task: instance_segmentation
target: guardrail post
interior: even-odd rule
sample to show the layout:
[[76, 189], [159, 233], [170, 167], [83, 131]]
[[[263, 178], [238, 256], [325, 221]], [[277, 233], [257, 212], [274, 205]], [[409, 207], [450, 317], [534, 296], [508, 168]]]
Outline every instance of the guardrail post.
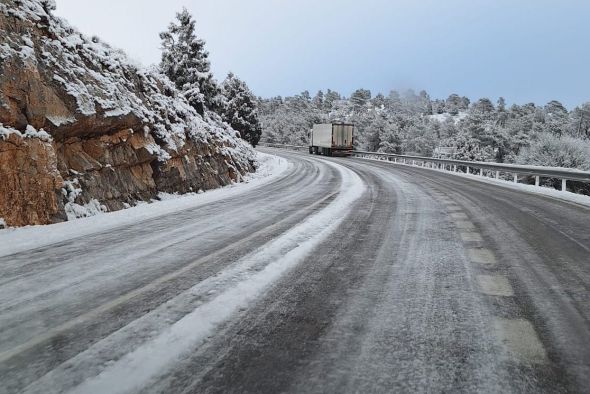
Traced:
[[535, 186], [539, 187], [538, 186], [540, 185], [540, 178], [539, 176], [535, 176]]
[[566, 179], [562, 179], [562, 186], [561, 190], [565, 192], [566, 190], [567, 192], [567, 181]]
[[482, 176], [483, 176], [483, 170], [484, 169], [480, 168], [480, 172], [479, 175]]
[[466, 166], [466, 174], [469, 174], [470, 172], [470, 167], [468, 166]]
[[514, 179], [513, 177], [514, 183], [518, 183], [518, 174], [516, 173], [514, 173]]
[[498, 179], [499, 179], [499, 171], [496, 171], [495, 174], [495, 178]]
[[412, 165], [415, 165], [415, 160], [412, 160]]

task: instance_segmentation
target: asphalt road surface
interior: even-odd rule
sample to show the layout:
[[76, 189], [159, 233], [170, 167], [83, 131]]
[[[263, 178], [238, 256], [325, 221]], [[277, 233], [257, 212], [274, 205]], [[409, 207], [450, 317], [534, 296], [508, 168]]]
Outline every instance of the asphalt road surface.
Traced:
[[246, 192], [176, 213], [0, 258], [0, 393], [233, 392], [331, 392], [587, 392], [590, 385], [590, 207], [421, 168], [350, 158], [323, 158], [295, 152], [267, 150], [288, 159], [293, 165], [277, 179]]

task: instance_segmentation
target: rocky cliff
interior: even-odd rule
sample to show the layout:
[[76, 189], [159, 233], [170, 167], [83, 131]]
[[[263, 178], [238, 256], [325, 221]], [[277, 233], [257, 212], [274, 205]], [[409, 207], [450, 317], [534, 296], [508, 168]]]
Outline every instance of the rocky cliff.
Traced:
[[246, 172], [254, 170], [254, 151], [239, 136], [214, 113], [198, 115], [167, 79], [154, 70], [146, 70], [130, 62], [124, 54], [95, 38], [88, 38], [51, 13], [55, 6], [52, 0], [0, 0], [0, 217], [9, 225], [46, 224], [103, 211], [115, 210], [156, 197], [159, 192], [187, 192], [214, 188], [239, 180]]

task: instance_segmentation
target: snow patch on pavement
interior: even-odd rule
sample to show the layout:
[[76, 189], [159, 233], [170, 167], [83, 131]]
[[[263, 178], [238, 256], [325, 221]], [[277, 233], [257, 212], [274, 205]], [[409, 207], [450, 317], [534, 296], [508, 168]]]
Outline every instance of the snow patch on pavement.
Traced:
[[161, 201], [140, 204], [134, 207], [122, 210], [50, 225], [30, 226], [19, 228], [0, 229], [0, 257], [72, 239], [78, 237], [113, 229], [122, 226], [192, 208], [239, 195], [279, 178], [293, 165], [286, 159], [257, 151], [257, 157], [259, 165], [257, 171], [244, 177], [244, 182], [230, 185], [225, 187], [204, 192], [181, 195], [164, 195]]
[[[121, 393], [139, 391], [148, 385], [155, 379], [165, 374], [178, 361], [206, 341], [207, 337], [213, 334], [218, 325], [229, 319], [232, 315], [245, 308], [283, 275], [302, 261], [339, 226], [349, 211], [351, 204], [364, 193], [366, 186], [356, 173], [339, 165], [325, 161], [329, 165], [337, 168], [343, 178], [339, 195], [327, 206], [288, 231], [242, 259], [215, 277], [210, 278], [198, 284], [183, 294], [208, 294], [208, 300], [154, 337], [114, 362], [109, 364], [96, 376], [92, 377], [73, 389], [73, 393], [96, 393], [100, 392]], [[120, 330], [96, 344], [79, 356], [92, 359], [92, 354], [83, 355], [87, 352], [100, 352], [101, 343], [110, 342], [113, 347], [119, 340], [112, 341], [112, 337], [121, 334]], [[43, 387], [42, 381], [38, 381], [34, 386]], [[69, 368], [64, 368], [66, 374]]]

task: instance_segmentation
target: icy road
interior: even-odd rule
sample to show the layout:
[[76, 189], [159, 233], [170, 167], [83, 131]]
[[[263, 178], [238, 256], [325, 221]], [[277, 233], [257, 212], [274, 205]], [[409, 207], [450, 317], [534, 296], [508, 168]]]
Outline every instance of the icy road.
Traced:
[[[152, 215], [117, 213], [102, 216], [122, 219], [115, 224], [93, 223], [93, 218], [42, 228], [0, 231], [0, 312], [0, 393], [51, 393], [304, 392], [585, 392], [590, 386], [590, 207], [425, 169], [352, 158], [320, 158], [301, 153], [267, 150], [282, 157], [286, 168], [266, 181], [237, 187], [228, 192], [199, 195], [201, 202]], [[157, 204], [182, 204], [182, 199]]]

